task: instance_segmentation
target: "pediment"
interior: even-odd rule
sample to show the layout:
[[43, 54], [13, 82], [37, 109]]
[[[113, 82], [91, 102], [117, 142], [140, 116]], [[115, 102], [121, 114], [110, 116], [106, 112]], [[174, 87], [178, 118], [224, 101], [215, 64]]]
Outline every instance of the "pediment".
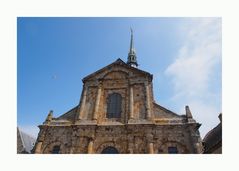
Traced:
[[90, 80], [99, 79], [126, 79], [133, 76], [137, 76], [148, 77], [152, 80], [152, 75], [149, 73], [144, 71], [137, 68], [131, 67], [131, 66], [127, 64], [119, 58], [114, 62], [91, 74], [87, 76], [83, 79], [83, 82]]
[[121, 71], [113, 71], [106, 73], [103, 78], [106, 79], [127, 79], [129, 75], [129, 73]]

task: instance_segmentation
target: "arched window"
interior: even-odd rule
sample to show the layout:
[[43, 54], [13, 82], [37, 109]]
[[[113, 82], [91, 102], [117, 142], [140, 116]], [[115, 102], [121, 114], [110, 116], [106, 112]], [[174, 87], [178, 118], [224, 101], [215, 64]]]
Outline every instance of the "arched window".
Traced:
[[100, 153], [105, 154], [118, 154], [119, 153], [117, 149], [113, 147], [109, 146], [110, 147], [107, 147]]
[[60, 150], [60, 146], [58, 145], [57, 145], [53, 147], [52, 154], [59, 154]]
[[117, 93], [112, 93], [114, 94], [110, 94], [108, 97], [107, 108], [107, 118], [120, 118], [121, 116], [121, 105], [122, 99], [121, 95]]

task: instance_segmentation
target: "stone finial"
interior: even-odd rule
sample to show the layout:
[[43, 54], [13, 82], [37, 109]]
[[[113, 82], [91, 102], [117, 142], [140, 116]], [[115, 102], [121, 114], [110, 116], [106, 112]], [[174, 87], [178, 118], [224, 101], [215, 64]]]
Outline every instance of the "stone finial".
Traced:
[[46, 121], [45, 119], [45, 123], [47, 123], [51, 122], [51, 121], [53, 117], [53, 110], [50, 110], [48, 115], [47, 116]]
[[192, 118], [192, 116], [189, 106], [185, 106], [186, 114], [187, 118]]
[[220, 121], [221, 123], [222, 121], [222, 113], [220, 113], [218, 117]]

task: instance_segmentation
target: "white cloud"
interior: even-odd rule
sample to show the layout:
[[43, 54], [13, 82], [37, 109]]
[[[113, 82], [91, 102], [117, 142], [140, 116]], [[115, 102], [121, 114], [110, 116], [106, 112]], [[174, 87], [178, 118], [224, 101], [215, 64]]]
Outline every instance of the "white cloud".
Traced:
[[220, 112], [218, 108], [213, 105], [208, 105], [207, 103], [198, 101], [195, 101], [190, 103], [190, 108], [193, 113], [194, 111], [194, 118], [201, 123], [202, 123], [202, 126], [200, 130], [202, 137], [203, 138], [207, 132], [213, 128], [219, 123], [219, 119], [218, 116]]
[[[189, 105], [194, 110], [191, 112], [195, 112], [194, 117], [203, 124], [201, 131], [202, 135], [203, 135], [219, 122], [217, 117], [221, 109], [221, 74], [219, 70], [221, 63], [221, 18], [192, 18], [182, 23], [180, 31], [181, 37], [183, 34], [183, 42], [178, 54], [172, 64], [169, 65], [165, 72], [172, 80], [174, 91], [174, 96], [172, 97], [172, 101], [177, 102], [181, 105]], [[215, 85], [217, 89], [215, 90]]]

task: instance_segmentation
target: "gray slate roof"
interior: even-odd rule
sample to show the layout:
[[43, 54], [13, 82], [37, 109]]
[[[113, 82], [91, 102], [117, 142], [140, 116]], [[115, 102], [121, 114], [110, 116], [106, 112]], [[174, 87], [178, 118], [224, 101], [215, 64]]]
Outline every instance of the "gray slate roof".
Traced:
[[207, 133], [204, 139], [203, 138], [204, 148], [204, 153], [207, 153], [211, 151], [211, 149], [212, 149], [219, 144], [223, 143], [222, 142], [222, 123], [219, 123], [217, 126]]
[[35, 144], [36, 139], [33, 137], [23, 132], [17, 127], [17, 132], [18, 136], [17, 136], [18, 138], [17, 143], [21, 143], [17, 145], [19, 146], [17, 147], [21, 147], [23, 149], [18, 149], [18, 151], [17, 149], [18, 153], [31, 153], [31, 151]]
[[207, 133], [203, 140], [204, 149], [204, 153], [212, 153], [215, 149], [223, 147], [222, 146], [222, 113], [220, 113], [218, 117], [220, 119], [220, 123], [215, 127]]

